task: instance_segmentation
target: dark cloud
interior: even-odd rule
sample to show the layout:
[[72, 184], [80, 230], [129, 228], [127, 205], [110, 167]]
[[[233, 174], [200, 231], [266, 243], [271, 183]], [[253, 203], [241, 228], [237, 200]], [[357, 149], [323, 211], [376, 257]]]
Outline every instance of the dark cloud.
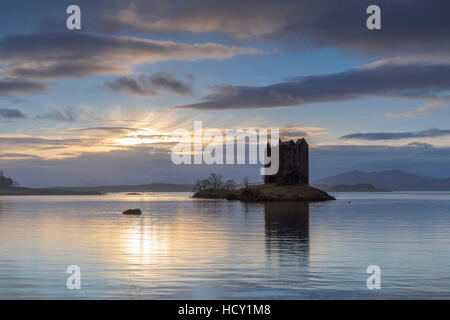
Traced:
[[[202, 59], [224, 59], [240, 54], [248, 54], [258, 52], [253, 49], [226, 46], [212, 43], [196, 44], [188, 44], [169, 41], [159, 41], [133, 37], [115, 37], [82, 33], [66, 33], [48, 33], [8, 36], [0, 40], [0, 63], [5, 65], [1, 74], [9, 77], [43, 79], [83, 77], [94, 75], [111, 74], [123, 74], [131, 72], [131, 66], [143, 63], [149, 63], [174, 59], [191, 61]], [[8, 85], [0, 83], [0, 94], [2, 94], [2, 87]]]
[[18, 104], [27, 103], [28, 101], [24, 99], [18, 98], [12, 98], [12, 100], [11, 101], [16, 104]]
[[291, 81], [263, 87], [246, 87], [230, 86], [216, 87], [212, 93], [204, 98], [205, 102], [174, 107], [178, 109], [202, 109], [209, 110], [282, 107], [293, 106], [300, 106], [315, 103], [354, 100], [367, 97], [401, 97], [436, 98], [450, 88], [450, 65], [440, 64], [422, 64], [416, 63], [410, 64], [385, 63], [333, 74], [301, 77]]
[[26, 117], [21, 111], [14, 109], [0, 109], [0, 118], [9, 119], [25, 119]]
[[55, 62], [49, 63], [47, 67], [36, 65], [32, 67], [14, 67], [10, 69], [8, 75], [11, 76], [23, 78], [30, 78], [42, 80], [48, 80], [60, 78], [80, 78], [92, 75], [113, 74], [120, 74], [128, 71], [124, 67], [120, 66], [111, 65], [93, 61], [71, 62]]
[[148, 96], [153, 96], [157, 94], [152, 88], [148, 87], [143, 88], [140, 82], [146, 81], [141, 78], [138, 80], [126, 77], [120, 77], [110, 82], [106, 83], [106, 88], [114, 92], [123, 92], [135, 95]]
[[289, 9], [293, 10], [300, 7], [291, 1], [270, 1], [265, 0], [253, 1], [204, 1], [198, 0], [190, 1], [189, 5], [183, 2], [170, 0], [164, 3], [150, 0], [151, 1], [135, 1], [131, 4], [126, 4], [113, 10], [107, 10], [101, 21], [103, 29], [109, 31], [128, 30], [148, 32], [165, 33], [183, 32], [204, 33], [214, 32], [227, 34], [237, 38], [244, 38], [269, 34], [282, 25], [282, 19], [288, 18]]
[[26, 137], [8, 137], [0, 136], [0, 146], [9, 145], [20, 145], [25, 146], [29, 145], [36, 146], [42, 145], [42, 147], [55, 146], [61, 146], [86, 145], [87, 143], [91, 144], [97, 141], [93, 139], [80, 139], [76, 138], [70, 139], [55, 139], [36, 137], [24, 136]]
[[294, 140], [303, 138], [308, 137], [312, 137], [324, 134], [327, 132], [322, 128], [316, 127], [302, 127], [289, 126], [282, 128], [278, 128], [280, 132], [280, 138], [283, 140]]
[[46, 89], [44, 85], [40, 83], [17, 79], [0, 79], [0, 96], [4, 96], [20, 94], [27, 94], [45, 91]]
[[[448, 18], [450, 3], [446, 0], [355, 0], [338, 1], [334, 0], [250, 0], [244, 1], [234, 0], [222, 1], [200, 0], [181, 1], [177, 0], [135, 0], [131, 2], [120, 0], [77, 0], [83, 12], [83, 32], [95, 32], [128, 34], [139, 32], [148, 35], [183, 35], [194, 33], [197, 40], [203, 34], [207, 40], [211, 38], [211, 33], [225, 35], [240, 42], [267, 41], [274, 43], [279, 47], [307, 49], [321, 47], [329, 47], [352, 51], [356, 50], [370, 55], [383, 56], [424, 56], [447, 60], [450, 47], [450, 22]], [[58, 2], [40, 1], [38, 16], [47, 31], [66, 31], [64, 17], [60, 15], [70, 3]], [[366, 28], [367, 7], [374, 4], [380, 6], [382, 11], [382, 30], [371, 31]], [[15, 1], [17, 8], [9, 4], [10, 11], [14, 11], [18, 21], [29, 20], [32, 14], [23, 12], [23, 1]]]
[[[147, 81], [157, 89], [166, 90], [172, 93], [184, 95], [189, 94], [193, 94], [192, 88], [192, 84], [186, 81], [178, 80], [175, 75], [170, 73], [164, 72], [159, 72], [147, 78]], [[192, 81], [193, 79], [192, 75], [188, 75], [186, 78]]]
[[190, 77], [185, 81], [177, 79], [174, 74], [165, 72], [159, 72], [149, 76], [141, 75], [139, 78], [135, 79], [127, 77], [120, 77], [112, 81], [106, 83], [106, 88], [114, 92], [122, 92], [135, 95], [144, 96], [156, 96], [160, 90], [167, 91], [174, 94], [183, 95], [189, 95], [193, 94], [192, 83]]
[[450, 135], [450, 130], [432, 129], [427, 130], [408, 132], [387, 132], [365, 133], [357, 133], [346, 135], [339, 138], [341, 139], [350, 140], [354, 139], [365, 140], [393, 140], [402, 139], [425, 138], [432, 138], [445, 136]]
[[309, 135], [308, 132], [304, 131], [282, 131], [281, 134], [282, 137], [289, 138], [303, 137], [307, 137]]
[[75, 121], [75, 116], [73, 112], [69, 110], [63, 111], [53, 110], [53, 111], [41, 114], [36, 115], [35, 118], [39, 120], [47, 120], [65, 122], [71, 122]]
[[34, 155], [18, 153], [0, 153], [0, 159], [15, 159], [13, 160], [22, 159], [38, 159], [38, 157]]
[[[257, 0], [243, 1], [235, 0], [221, 1], [199, 0], [186, 1], [168, 0], [163, 2], [156, 0], [137, 0], [130, 4], [115, 0], [101, 15], [99, 20], [105, 31], [121, 31], [126, 30], [166, 34], [191, 32], [196, 34], [213, 33], [225, 34], [237, 40], [268, 40], [296, 48], [327, 47], [356, 50], [374, 55], [396, 55], [400, 54], [413, 55], [424, 54], [444, 58], [448, 55], [450, 47], [450, 20], [447, 15], [450, 10], [450, 3], [445, 0], [380, 0], [376, 1], [362, 0], [337, 1], [333, 0]], [[382, 9], [382, 30], [374, 31], [366, 29], [367, 7], [376, 3]]]

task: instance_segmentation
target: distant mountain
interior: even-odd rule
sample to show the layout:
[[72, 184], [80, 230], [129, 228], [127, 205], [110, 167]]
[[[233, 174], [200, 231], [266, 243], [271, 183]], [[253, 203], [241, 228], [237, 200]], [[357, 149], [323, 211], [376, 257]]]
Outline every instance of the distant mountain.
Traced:
[[445, 178], [447, 179], [437, 179], [431, 183], [426, 186], [434, 190], [450, 190], [450, 178]]
[[103, 180], [97, 179], [91, 179], [93, 180], [86, 181], [86, 182], [79, 185], [76, 187], [87, 187], [104, 186], [109, 186], [112, 184]]
[[326, 185], [330, 186], [335, 185], [345, 185], [370, 184], [374, 186], [378, 189], [386, 189], [396, 191], [435, 191], [450, 190], [450, 178], [444, 179], [438, 179], [416, 175], [400, 170], [383, 171], [375, 172], [367, 172], [357, 170], [348, 172], [329, 177], [314, 181], [311, 185]]
[[125, 192], [190, 192], [194, 190], [194, 185], [186, 184], [177, 184], [155, 183], [150, 184], [142, 185], [128, 185], [106, 186], [101, 186], [79, 187], [57, 187], [60, 189], [71, 190], [81, 192], [89, 192], [94, 191], [106, 193]]
[[326, 189], [325, 190], [325, 191], [332, 192], [390, 192], [390, 190], [384, 189], [379, 189], [374, 186], [370, 184], [358, 184], [354, 185], [334, 185]]

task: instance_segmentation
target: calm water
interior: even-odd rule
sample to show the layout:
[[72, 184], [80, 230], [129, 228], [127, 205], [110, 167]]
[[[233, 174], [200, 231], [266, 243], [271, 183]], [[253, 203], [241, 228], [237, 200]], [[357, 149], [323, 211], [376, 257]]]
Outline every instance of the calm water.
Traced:
[[[192, 200], [188, 194], [161, 193], [138, 196], [128, 196], [121, 194], [98, 196], [54, 196], [0, 197], [0, 298], [65, 299], [129, 298], [134, 299], [213, 299], [220, 298], [243, 299], [329, 299], [450, 298], [450, 193], [398, 193], [366, 194], [359, 193], [335, 194], [339, 201], [307, 205], [296, 203], [246, 205], [239, 202]], [[82, 290], [66, 289], [66, 267], [78, 264], [82, 273]], [[366, 286], [366, 268], [370, 265], [381, 266], [382, 290], [368, 290]], [[140, 207], [145, 213], [138, 217], [120, 215], [121, 210]]]

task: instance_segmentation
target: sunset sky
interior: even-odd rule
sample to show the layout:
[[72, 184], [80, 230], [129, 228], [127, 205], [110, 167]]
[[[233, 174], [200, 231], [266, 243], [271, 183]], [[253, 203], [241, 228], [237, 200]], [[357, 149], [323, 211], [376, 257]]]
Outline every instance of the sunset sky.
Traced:
[[[401, 169], [417, 174], [446, 178], [450, 176], [450, 115], [449, 100], [450, 78], [450, 2], [435, 0], [366, 1], [362, 0], [291, 0], [202, 1], [148, 0], [45, 1], [3, 0], [0, 12], [0, 168], [24, 186], [74, 186], [87, 183], [136, 184], [155, 182], [190, 183], [214, 170], [229, 178], [238, 178], [246, 175], [257, 180], [259, 168], [245, 166], [197, 167], [172, 165], [169, 153], [174, 144], [170, 134], [177, 128], [193, 130], [193, 120], [202, 120], [204, 127], [219, 128], [278, 127], [285, 138], [306, 137], [311, 147], [311, 175], [313, 179], [357, 169], [369, 171]], [[67, 30], [66, 25], [66, 8], [73, 3], [79, 5], [82, 13], [82, 30]], [[372, 4], [378, 4], [382, 11], [382, 30], [368, 30], [366, 8]]]

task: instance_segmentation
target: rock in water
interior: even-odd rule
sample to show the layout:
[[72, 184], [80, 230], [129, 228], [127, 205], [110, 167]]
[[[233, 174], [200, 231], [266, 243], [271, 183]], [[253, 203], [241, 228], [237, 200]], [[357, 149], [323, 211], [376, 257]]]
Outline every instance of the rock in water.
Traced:
[[123, 212], [122, 213], [122, 214], [127, 215], [141, 215], [142, 213], [143, 212], [139, 209], [129, 209]]

